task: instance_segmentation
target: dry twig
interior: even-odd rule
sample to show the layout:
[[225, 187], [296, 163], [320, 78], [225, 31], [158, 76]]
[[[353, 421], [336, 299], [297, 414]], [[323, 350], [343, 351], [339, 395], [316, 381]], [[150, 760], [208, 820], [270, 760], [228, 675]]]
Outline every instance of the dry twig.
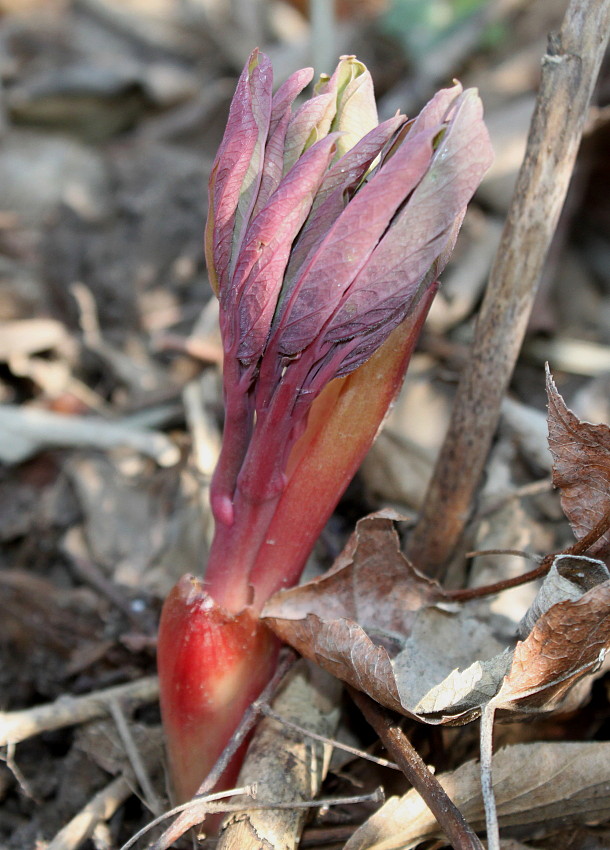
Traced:
[[66, 824], [47, 846], [47, 850], [75, 850], [85, 841], [89, 838], [97, 825], [110, 819], [119, 808], [132, 795], [132, 790], [127, 780], [123, 776], [118, 776], [92, 798], [81, 811]]
[[571, 0], [560, 33], [550, 36], [547, 54], [543, 58], [542, 78], [523, 162], [481, 310], [470, 359], [462, 374], [447, 434], [426, 499], [423, 512], [409, 542], [409, 557], [429, 574], [441, 577], [463, 534], [500, 414], [500, 406], [520, 349], [545, 260], [566, 195], [596, 78], [604, 55], [610, 26], [610, 0]]
[[[261, 811], [245, 802], [244, 809], [225, 821], [217, 850], [257, 850], [262, 846], [272, 850], [294, 850], [298, 847], [307, 812], [299, 806], [315, 799], [328, 769], [332, 748], [328, 740], [322, 743], [278, 723], [276, 719], [264, 718], [257, 728], [238, 778], [240, 785], [264, 778], [259, 784], [258, 802], [270, 804], [270, 809]], [[281, 716], [293, 721], [298, 720], [327, 736], [334, 733], [339, 718], [338, 701], [341, 687], [337, 680], [302, 660], [283, 684], [274, 701], [274, 705]]]
[[[588, 533], [562, 552], [550, 553], [541, 560], [539, 566], [523, 574], [488, 585], [477, 587], [446, 591], [448, 597], [456, 601], [463, 602], [495, 594], [500, 592], [535, 580], [543, 577], [547, 574], [556, 558], [560, 555], [582, 555], [607, 532], [610, 527], [610, 513], [606, 513]], [[528, 554], [518, 552], [515, 554]]]
[[5, 404], [0, 410], [0, 432], [3, 443], [0, 459], [7, 463], [18, 463], [46, 447], [111, 449], [125, 445], [152, 458], [161, 466], [173, 466], [180, 460], [180, 452], [176, 445], [163, 433], [145, 430], [132, 424], [126, 418], [121, 421], [110, 422], [98, 416], [84, 417], [66, 415], [39, 409]]
[[397, 764], [387, 759], [375, 756], [361, 749], [353, 747], [334, 739], [318, 734], [309, 728], [306, 728], [300, 724], [294, 723], [267, 706], [262, 706], [262, 713], [266, 716], [276, 720], [288, 728], [300, 733], [301, 735], [331, 746], [334, 748], [350, 754], [358, 758], [370, 761], [380, 766], [395, 770], [400, 770]]
[[109, 705], [110, 711], [132, 769], [142, 791], [144, 799], [149, 809], [156, 815], [160, 814], [163, 808], [154, 788], [145, 765], [129, 728], [123, 709], [117, 700], [110, 700]]
[[79, 697], [63, 696], [53, 702], [27, 709], [9, 712], [0, 712], [0, 746], [21, 742], [40, 733], [86, 722], [109, 715], [111, 703], [115, 701], [142, 704], [153, 702], [158, 699], [158, 681], [156, 677], [146, 677], [130, 683], [99, 691]]
[[370, 723], [409, 781], [423, 798], [451, 843], [455, 850], [482, 850], [482, 844], [448, 796], [438, 781], [430, 771], [397, 724], [392, 719], [391, 714], [366, 695], [350, 688], [350, 695], [366, 719]]

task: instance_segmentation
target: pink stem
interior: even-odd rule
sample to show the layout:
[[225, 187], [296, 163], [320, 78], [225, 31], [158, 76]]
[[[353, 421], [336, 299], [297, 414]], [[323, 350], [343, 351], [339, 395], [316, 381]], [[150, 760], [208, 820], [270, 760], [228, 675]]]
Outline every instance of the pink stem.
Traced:
[[293, 586], [298, 580], [308, 557], [323, 527], [374, 440], [392, 401], [400, 389], [406, 369], [437, 288], [436, 283], [424, 293], [410, 316], [395, 329], [380, 349], [364, 364], [348, 376], [331, 382], [313, 404], [306, 430], [294, 447], [289, 460], [286, 487], [278, 503], [251, 571], [251, 583], [255, 591], [253, 607], [259, 611], [269, 596], [281, 588]]

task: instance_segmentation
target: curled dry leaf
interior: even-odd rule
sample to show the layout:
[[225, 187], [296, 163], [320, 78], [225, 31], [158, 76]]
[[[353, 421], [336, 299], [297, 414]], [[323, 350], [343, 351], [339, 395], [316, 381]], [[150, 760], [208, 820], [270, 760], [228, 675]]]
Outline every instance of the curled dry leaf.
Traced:
[[[604, 821], [610, 816], [610, 798], [607, 793], [610, 776], [610, 742], [554, 742], [516, 745], [502, 749], [493, 758], [494, 787], [500, 828], [525, 827], [546, 832], [565, 827], [570, 823], [592, 823]], [[424, 840], [442, 836], [438, 824], [419, 794], [413, 789], [401, 798], [392, 797], [351, 836], [344, 850], [409, 850]], [[485, 821], [478, 762], [471, 761], [461, 765], [457, 770], [438, 776], [440, 783], [475, 830], [484, 829]]]
[[[284, 640], [322, 667], [392, 710], [434, 723], [466, 720], [496, 693], [508, 661], [501, 656], [503, 648], [494, 636], [490, 624], [478, 616], [474, 606], [460, 606], [448, 601], [439, 585], [419, 573], [402, 554], [390, 512], [381, 512], [362, 519], [348, 544], [329, 573], [314, 582], [272, 596], [263, 611], [265, 622]], [[447, 688], [430, 702], [426, 696], [441, 682], [446, 682]], [[455, 672], [468, 667], [459, 683], [455, 681]]]
[[523, 641], [509, 647], [498, 640], [501, 622], [490, 610], [476, 603], [450, 603], [439, 585], [420, 574], [401, 553], [391, 514], [379, 512], [360, 521], [349, 543], [329, 573], [305, 585], [274, 595], [261, 614], [274, 633], [320, 666], [389, 708], [427, 723], [465, 723], [479, 715], [483, 706], [493, 700], [494, 707], [517, 715], [566, 707], [586, 697], [586, 690], [571, 690], [576, 681], [598, 669], [610, 642], [610, 575], [602, 562], [578, 556], [558, 556], [534, 603]]
[[385, 706], [405, 713], [393, 672], [392, 659], [402, 650], [418, 611], [444, 598], [441, 586], [417, 572], [400, 552], [399, 541], [391, 520], [399, 517], [388, 511], [372, 515], [361, 520], [345, 548], [329, 572], [320, 578], [293, 590], [278, 594], [271, 598], [263, 611], [264, 620], [281, 638], [334, 675], [368, 694]]
[[[524, 641], [518, 643], [513, 654], [510, 670], [493, 702], [497, 708], [529, 714], [557, 709], [576, 708], [587, 694], [589, 682], [583, 681], [583, 687], [572, 691], [574, 685], [585, 676], [600, 670], [610, 643], [610, 575], [602, 562], [586, 558], [571, 557], [568, 561], [581, 564], [581, 575], [587, 583], [603, 577], [602, 581], [575, 599], [574, 590], [579, 584], [572, 582], [572, 597], [551, 606], [536, 622]], [[552, 569], [557, 569], [557, 559]], [[543, 587], [549, 584], [548, 578]]]
[[[576, 537], [582, 538], [610, 513], [610, 427], [605, 424], [595, 425], [580, 421], [573, 412], [569, 410], [557, 389], [547, 365], [548, 424], [549, 432], [549, 445], [553, 458], [553, 483], [560, 489], [562, 506]], [[600, 558], [610, 554], [610, 528], [588, 550]]]

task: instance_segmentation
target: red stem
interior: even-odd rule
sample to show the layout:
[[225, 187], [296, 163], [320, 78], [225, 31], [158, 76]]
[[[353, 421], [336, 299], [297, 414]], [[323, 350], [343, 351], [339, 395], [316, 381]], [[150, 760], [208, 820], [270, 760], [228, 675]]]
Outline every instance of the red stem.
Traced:
[[247, 498], [238, 490], [233, 503], [234, 521], [231, 526], [217, 521], [213, 540], [210, 550], [205, 576], [205, 588], [212, 598], [226, 609], [236, 614], [252, 603], [251, 573], [258, 551], [266, 539], [269, 526], [277, 506], [280, 494], [264, 501], [255, 502]]
[[225, 421], [221, 451], [212, 480], [210, 491], [210, 499], [212, 511], [217, 524], [230, 526], [234, 522], [233, 499], [237, 478], [245, 456], [251, 436], [253, 423], [253, 416], [250, 408], [251, 400], [248, 395], [249, 376], [244, 374], [237, 358], [228, 352], [224, 359], [223, 370]]

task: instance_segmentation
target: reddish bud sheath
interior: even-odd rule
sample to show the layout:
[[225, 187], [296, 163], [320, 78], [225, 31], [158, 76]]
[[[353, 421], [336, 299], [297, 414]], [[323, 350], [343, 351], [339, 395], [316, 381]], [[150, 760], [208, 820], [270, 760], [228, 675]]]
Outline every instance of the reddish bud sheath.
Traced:
[[[158, 663], [161, 687], [161, 707], [169, 754], [172, 783], [177, 803], [191, 798], [211, 769], [238, 725], [246, 709], [258, 696], [271, 677], [275, 667], [279, 643], [247, 608], [237, 615], [229, 614], [202, 589], [202, 582], [191, 576], [183, 576], [171, 592], [164, 605], [160, 625], [158, 643]], [[241, 758], [233, 761], [233, 770], [223, 776], [222, 785], [229, 786], [234, 782]]]

